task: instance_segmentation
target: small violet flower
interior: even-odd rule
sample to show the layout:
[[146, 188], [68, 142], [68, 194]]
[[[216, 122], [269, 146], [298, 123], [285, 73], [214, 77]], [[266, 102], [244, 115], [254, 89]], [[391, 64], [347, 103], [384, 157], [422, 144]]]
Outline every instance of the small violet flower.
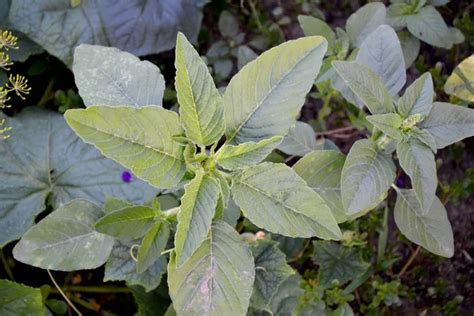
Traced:
[[130, 183], [131, 182], [133, 177], [131, 173], [128, 171], [123, 171], [121, 177], [122, 181], [126, 183]]

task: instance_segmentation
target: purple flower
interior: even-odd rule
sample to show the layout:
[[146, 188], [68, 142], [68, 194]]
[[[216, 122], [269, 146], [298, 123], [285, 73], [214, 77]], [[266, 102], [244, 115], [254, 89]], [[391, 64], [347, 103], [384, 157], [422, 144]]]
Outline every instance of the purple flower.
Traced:
[[404, 188], [406, 184], [405, 177], [404, 175], [400, 175], [396, 182], [396, 186], [400, 188]]
[[122, 181], [126, 183], [130, 183], [132, 181], [132, 177], [133, 177], [131, 173], [128, 171], [123, 171], [121, 177]]

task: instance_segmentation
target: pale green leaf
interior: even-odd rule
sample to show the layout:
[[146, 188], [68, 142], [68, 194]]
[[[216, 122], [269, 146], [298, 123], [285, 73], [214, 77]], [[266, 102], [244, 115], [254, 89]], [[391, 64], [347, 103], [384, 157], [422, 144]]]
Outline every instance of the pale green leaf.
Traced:
[[[133, 316], [154, 316], [158, 315], [171, 316], [171, 315], [165, 314], [169, 303], [169, 299], [164, 297], [163, 297], [161, 288], [158, 288], [152, 291], [147, 292], [142, 286], [135, 285], [137, 286], [128, 286], [133, 296], [134, 301], [137, 306], [137, 312]], [[177, 316], [175, 314], [172, 316]]]
[[105, 214], [108, 214], [115, 211], [126, 208], [131, 207], [138, 206], [134, 204], [125, 200], [120, 199], [112, 197], [108, 197], [105, 201], [102, 209]]
[[45, 316], [50, 314], [43, 303], [43, 298], [40, 289], [33, 288], [17, 283], [6, 280], [0, 280], [0, 315], [5, 316], [27, 316], [31, 315], [40, 316]]
[[92, 106], [84, 110], [69, 110], [64, 114], [68, 123], [72, 128], [85, 142], [93, 144], [106, 156], [131, 169], [134, 174], [154, 186], [162, 188], [171, 188], [178, 184], [185, 172], [183, 153], [184, 148], [171, 137], [184, 134], [177, 114], [160, 107], [143, 107], [139, 108], [121, 107]]
[[51, 205], [53, 209], [76, 198], [85, 198], [99, 205], [103, 203], [107, 196], [117, 196], [135, 202], [144, 202], [152, 198], [159, 191], [133, 176], [130, 182], [124, 182], [121, 177], [127, 169], [104, 157], [92, 146], [81, 141], [68, 126], [60, 114], [32, 107], [28, 107], [14, 117], [8, 118], [0, 114], [0, 120], [6, 118], [8, 123], [15, 131], [9, 139], [0, 142], [0, 218], [0, 248], [12, 241], [18, 239], [33, 225], [35, 217], [45, 209], [45, 199], [49, 194]]
[[443, 148], [449, 145], [465, 138], [474, 136], [474, 110], [460, 106], [441, 102], [435, 102], [430, 113], [426, 119], [422, 122], [421, 127], [431, 133], [435, 138], [438, 149]]
[[347, 215], [355, 215], [362, 214], [376, 207], [386, 196], [388, 190], [395, 179], [395, 166], [391, 156], [384, 152], [378, 149], [376, 144], [370, 140], [365, 139], [356, 141], [350, 150], [347, 157], [342, 171], [341, 184], [343, 205]]
[[181, 199], [180, 211], [178, 213], [178, 222], [175, 239], [176, 262], [179, 268], [187, 261], [200, 246], [205, 239], [207, 238], [215, 212], [220, 191], [221, 190], [219, 182], [210, 176], [205, 174], [203, 170], [199, 170], [196, 174], [195, 178], [185, 186], [185, 193]]
[[287, 264], [285, 254], [278, 248], [277, 243], [271, 240], [266, 239], [264, 240], [257, 240], [256, 244], [252, 246], [252, 252], [255, 263], [255, 280], [253, 293], [251, 299], [251, 304], [253, 308], [259, 308], [264, 309], [268, 307], [271, 300], [274, 295], [278, 290], [279, 286], [290, 276], [296, 272]]
[[319, 275], [319, 280], [322, 286], [331, 286], [332, 280], [338, 280], [341, 285], [351, 280], [364, 273], [370, 266], [368, 263], [363, 261], [356, 249], [340, 245], [330, 241], [313, 241], [314, 253], [313, 258], [314, 262], [320, 266]]
[[176, 83], [175, 83], [179, 105], [180, 118], [187, 136], [194, 142], [199, 145], [204, 146], [212, 144], [219, 140], [224, 133], [224, 122], [223, 118], [224, 112], [222, 97], [219, 93], [209, 72], [207, 66], [193, 47], [182, 33], [178, 33], [176, 48], [176, 59], [175, 63], [176, 71]]
[[168, 267], [168, 286], [173, 305], [178, 315], [245, 315], [247, 311], [252, 292], [255, 275], [255, 267], [251, 252], [248, 246], [231, 226], [220, 220], [213, 223], [208, 237], [186, 263], [180, 268], [176, 267], [175, 252], [172, 253]]
[[474, 55], [472, 55], [465, 59], [457, 66], [449, 77], [444, 86], [444, 89], [447, 94], [451, 94], [466, 101], [470, 102], [474, 102]]
[[244, 66], [258, 57], [257, 53], [251, 49], [251, 48], [246, 45], [240, 45], [238, 49], [237, 58], [238, 70], [242, 69]]
[[398, 30], [406, 27], [407, 25], [408, 16], [409, 16], [415, 13], [415, 8], [411, 5], [407, 3], [401, 2], [403, 3], [393, 3], [388, 7], [386, 12], [387, 14], [387, 23], [394, 28]]
[[149, 207], [143, 206], [135, 206], [131, 207], [127, 207], [110, 212], [96, 222], [95, 227], [97, 231], [108, 235], [120, 238], [129, 238], [134, 239], [143, 237], [146, 232], [154, 223], [154, 219], [159, 215], [159, 211]]
[[389, 93], [381, 79], [367, 66], [355, 62], [333, 61], [333, 66], [346, 85], [347, 85], [356, 96], [360, 98], [368, 108], [372, 114], [383, 114], [392, 112], [393, 108], [392, 99]]
[[379, 26], [385, 23], [386, 15], [386, 9], [383, 3], [377, 2], [372, 2], [374, 3], [369, 3], [363, 6], [350, 16], [346, 22], [346, 26], [345, 28], [354, 47], [360, 47], [367, 36], [372, 32]]
[[406, 31], [402, 31], [397, 33], [399, 38], [405, 62], [405, 66], [407, 69], [414, 63], [417, 58], [419, 54], [421, 44], [419, 40]]
[[219, 165], [229, 170], [234, 170], [241, 169], [255, 165], [262, 161], [282, 140], [282, 136], [276, 136], [269, 139], [265, 139], [258, 142], [257, 143], [253, 142], [242, 143], [238, 145], [233, 145], [225, 144], [217, 153], [216, 158]]
[[87, 106], [98, 105], [139, 107], [143, 106], [152, 105], [161, 106], [165, 87], [165, 81], [158, 67], [148, 61], [141, 61], [135, 56], [127, 52], [123, 52], [116, 48], [82, 44], [75, 49], [73, 69], [75, 81], [85, 105]]
[[322, 149], [322, 146], [318, 146], [315, 133], [312, 127], [308, 124], [303, 122], [297, 121], [295, 126], [290, 129], [288, 133], [280, 144], [277, 149], [289, 155], [303, 156], [308, 153], [314, 150], [318, 149]]
[[159, 222], [156, 222], [146, 233], [140, 246], [138, 250], [137, 261], [136, 265], [137, 273], [142, 273], [146, 271], [150, 266], [158, 260], [162, 253], [165, 249], [170, 235], [170, 230], [167, 224]]
[[213, 177], [217, 180], [218, 180], [220, 188], [220, 197], [223, 209], [227, 207], [230, 199], [230, 186], [227, 178], [224, 173], [218, 170], [214, 170], [214, 172], [212, 172], [212, 177]]
[[341, 232], [331, 211], [320, 195], [307, 186], [306, 182], [289, 167], [283, 164], [263, 163], [257, 166], [247, 169], [233, 177], [232, 193], [235, 201], [241, 208], [245, 216], [256, 225], [269, 231], [291, 237], [309, 237], [316, 236], [326, 239], [340, 239]]
[[407, 117], [411, 115], [418, 114], [422, 115], [422, 117], [426, 117], [430, 112], [432, 107], [434, 95], [433, 81], [432, 80], [431, 75], [428, 71], [420, 77], [412, 84], [407, 88], [403, 96], [398, 100], [397, 110], [403, 117]]
[[389, 25], [381, 25], [374, 30], [363, 42], [357, 55], [356, 62], [366, 65], [381, 79], [391, 96], [395, 97], [401, 89], [406, 84], [406, 78], [405, 63], [400, 42], [394, 30]]
[[416, 139], [411, 138], [407, 141], [398, 143], [397, 148], [397, 154], [401, 167], [410, 178], [417, 198], [424, 209], [428, 209], [432, 203], [433, 199], [435, 195], [438, 182], [437, 179], [435, 158], [433, 153], [430, 148]]
[[319, 19], [312, 16], [300, 15], [298, 17], [298, 21], [302, 29], [305, 36], [323, 36], [328, 42], [328, 46], [331, 47], [336, 40], [336, 36], [334, 32], [329, 25], [325, 22]]
[[397, 199], [394, 211], [395, 223], [405, 237], [433, 253], [445, 257], [452, 257], [454, 253], [454, 245], [452, 229], [444, 206], [436, 196], [428, 210], [422, 208], [413, 190], [407, 190], [399, 189], [397, 192]]
[[25, 233], [20, 241], [13, 250], [14, 258], [19, 261], [39, 268], [64, 271], [70, 271], [96, 268], [105, 263], [111, 251], [114, 242], [113, 238], [95, 231], [94, 224], [102, 215], [102, 211], [95, 205], [85, 200], [77, 199], [58, 208]]
[[424, 129], [419, 129], [418, 127], [414, 127], [411, 131], [410, 134], [421, 142], [427, 146], [435, 153], [437, 152], [437, 146], [436, 141], [432, 134], [426, 130]]
[[447, 49], [450, 49], [453, 45], [453, 40], [451, 35], [451, 31], [443, 19], [440, 13], [432, 6], [424, 6], [417, 14], [409, 16], [407, 19], [407, 27], [411, 34], [412, 34], [419, 39], [431, 45]]
[[222, 11], [222, 12], [219, 17], [218, 24], [218, 28], [223, 37], [230, 39], [231, 39], [236, 36], [239, 32], [239, 26], [237, 18], [228, 11]]
[[400, 130], [403, 120], [401, 116], [395, 113], [388, 113], [386, 114], [381, 114], [371, 115], [366, 117], [369, 122], [379, 129], [385, 134], [396, 140], [401, 140], [403, 137], [402, 131]]
[[305, 180], [308, 185], [321, 196], [331, 210], [337, 222], [340, 223], [347, 220], [347, 216], [344, 211], [341, 195], [341, 175], [345, 160], [345, 156], [340, 152], [333, 150], [318, 150], [309, 153], [299, 160], [293, 167], [296, 173]]
[[293, 124], [318, 73], [327, 47], [327, 42], [323, 37], [314, 36], [288, 41], [265, 52], [256, 59], [244, 66], [238, 74], [233, 77], [225, 91], [224, 97], [226, 132], [227, 142], [235, 145], [251, 141], [256, 142], [276, 136], [284, 136]]

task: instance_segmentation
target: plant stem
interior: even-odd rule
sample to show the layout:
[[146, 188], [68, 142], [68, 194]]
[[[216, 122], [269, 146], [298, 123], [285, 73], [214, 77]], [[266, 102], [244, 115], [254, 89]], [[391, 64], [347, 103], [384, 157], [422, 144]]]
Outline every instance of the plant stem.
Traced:
[[50, 80], [46, 88], [44, 93], [41, 98], [38, 102], [37, 104], [39, 107], [43, 107], [49, 100], [51, 98], [50, 95], [55, 82], [53, 81], [55, 80]]
[[315, 133], [317, 137], [318, 136], [331, 135], [338, 134], [354, 130], [355, 129], [357, 129], [353, 126], [347, 126], [349, 127], [345, 127], [331, 130], [322, 132], [317, 132]]
[[401, 278], [402, 276], [407, 270], [414, 260], [418, 254], [421, 248], [421, 246], [417, 246], [417, 247], [413, 253], [411, 255], [408, 260], [405, 264], [400, 272], [399, 271], [398, 277]]
[[84, 307], [95, 312], [98, 312], [99, 310], [97, 307], [90, 303], [84, 300], [74, 296], [71, 296], [71, 300], [80, 305]]
[[72, 292], [93, 293], [131, 293], [130, 289], [126, 287], [101, 286], [90, 286], [70, 285], [66, 285], [61, 288], [61, 290], [67, 292]]
[[0, 248], [0, 255], [4, 269], [10, 279], [14, 281], [15, 279], [13, 274], [11, 270], [8, 262], [4, 252], [2, 248]]
[[54, 278], [50, 271], [51, 270], [46, 270], [51, 280], [58, 291], [65, 300], [70, 307], [80, 316], [82, 316], [82, 314], [72, 303], [67, 296], [62, 290], [57, 283]]

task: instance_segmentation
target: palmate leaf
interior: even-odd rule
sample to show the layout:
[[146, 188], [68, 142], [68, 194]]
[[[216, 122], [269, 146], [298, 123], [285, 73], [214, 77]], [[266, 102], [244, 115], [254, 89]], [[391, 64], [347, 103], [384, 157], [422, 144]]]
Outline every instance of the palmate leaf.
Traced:
[[117, 106], [125, 106], [138, 107], [150, 105], [161, 106], [165, 87], [165, 82], [159, 68], [155, 65], [148, 61], [142, 61], [137, 57], [127, 52], [123, 52], [116, 48], [85, 44], [81, 44], [74, 50], [74, 57], [73, 70], [76, 84], [80, 94], [86, 106], [98, 105]]
[[432, 107], [434, 95], [434, 91], [432, 78], [430, 73], [425, 73], [420, 77], [412, 84], [407, 88], [404, 94], [399, 100], [397, 106], [397, 110], [403, 117], [407, 117], [411, 115], [418, 114], [422, 115], [423, 117], [427, 116], [430, 112]]
[[33, 107], [24, 109], [21, 113], [12, 118], [8, 118], [8, 123], [15, 131], [8, 140], [0, 141], [0, 201], [0, 231], [0, 248], [12, 240], [18, 239], [33, 225], [35, 217], [45, 209], [45, 199], [51, 193], [51, 207], [56, 208], [75, 198], [85, 198], [99, 205], [103, 203], [107, 196], [117, 196], [138, 203], [147, 201], [155, 195], [158, 190], [133, 177], [129, 182], [124, 182], [121, 176], [127, 169], [104, 157], [93, 147], [82, 142], [67, 125], [62, 115]]
[[185, 172], [185, 165], [183, 155], [184, 147], [173, 139], [173, 136], [178, 136], [184, 134], [177, 114], [160, 107], [150, 106], [138, 108], [121, 107], [93, 106], [83, 110], [68, 110], [65, 114], [66, 121], [72, 128], [85, 142], [93, 144], [106, 156], [118, 162], [133, 171], [134, 174], [154, 186], [162, 188], [171, 188], [178, 184]]
[[449, 77], [444, 86], [445, 93], [454, 95], [459, 98], [470, 102], [474, 102], [474, 55], [471, 56], [462, 61], [454, 70], [452, 74]]
[[210, 176], [206, 174], [203, 170], [199, 170], [196, 174], [195, 178], [185, 186], [185, 193], [181, 199], [181, 203], [180, 210], [178, 214], [178, 222], [175, 239], [175, 248], [176, 256], [175, 260], [178, 267], [182, 266], [193, 254], [207, 237], [208, 235], [215, 212], [220, 191], [221, 190], [219, 182]]
[[370, 140], [365, 139], [356, 141], [347, 156], [342, 172], [341, 182], [342, 196], [342, 201], [347, 215], [352, 216], [356, 216], [364, 213], [374, 208], [386, 197], [386, 193], [395, 179], [395, 167], [391, 155], [379, 150], [374, 142]]
[[156, 222], [146, 233], [140, 246], [138, 250], [137, 261], [137, 273], [141, 273], [145, 272], [148, 268], [158, 260], [162, 253], [165, 249], [169, 238], [170, 233], [170, 229], [167, 224], [160, 222]]
[[6, 280], [0, 280], [0, 314], [4, 316], [31, 315], [45, 316], [50, 314], [43, 302], [42, 294], [40, 289], [33, 288], [17, 283]]
[[436, 196], [428, 210], [422, 208], [413, 190], [407, 190], [399, 189], [397, 192], [397, 199], [394, 211], [394, 215], [396, 224], [404, 236], [405, 236], [411, 241], [419, 245], [433, 253], [445, 257], [452, 257], [454, 253], [454, 245], [452, 229], [444, 206]]
[[16, 260], [31, 265], [45, 269], [68, 271], [97, 268], [106, 261], [111, 251], [114, 242], [113, 238], [95, 231], [94, 224], [103, 214], [97, 206], [85, 200], [76, 199], [54, 211], [25, 233], [19, 243], [15, 246], [13, 253]]
[[429, 115], [421, 124], [421, 128], [427, 130], [435, 139], [438, 149], [440, 149], [468, 137], [474, 136], [474, 110], [447, 103], [439, 102], [435, 102]]
[[319, 71], [323, 57], [326, 51], [327, 43], [324, 38], [317, 36], [288, 41], [265, 52], [256, 59], [244, 66], [240, 72], [232, 78], [224, 94], [226, 133], [227, 143], [235, 145], [252, 141], [256, 142], [276, 136], [284, 136], [293, 124], [305, 100], [305, 96], [310, 90]]
[[221, 221], [215, 221], [212, 226], [208, 237], [186, 263], [180, 268], [176, 267], [175, 252], [172, 253], [168, 267], [168, 284], [174, 307], [178, 315], [245, 315], [247, 311], [252, 292], [255, 275], [255, 266], [249, 246], [245, 243], [231, 226]]
[[176, 66], [176, 88], [178, 101], [180, 105], [179, 109], [181, 121], [188, 138], [200, 146], [204, 146], [212, 144], [219, 140], [224, 133], [224, 110], [222, 98], [217, 89], [206, 65], [190, 43], [182, 33], [179, 33], [177, 39], [175, 68]]
[[350, 16], [346, 22], [346, 30], [348, 34], [351, 41], [352, 46], [356, 47], [360, 47], [367, 36], [375, 30], [379, 26], [385, 23], [386, 13], [385, 6], [381, 3], [376, 2], [366, 4]]
[[104, 1], [100, 0], [76, 1], [77, 5], [71, 5], [72, 1], [44, 0], [14, 0], [11, 5], [9, 18], [14, 28], [21, 31], [34, 41], [40, 44], [51, 54], [62, 60], [69, 66], [72, 62], [72, 57], [75, 46], [82, 43], [113, 46], [140, 56], [158, 53], [173, 48], [178, 31], [182, 31], [193, 41], [197, 39], [202, 17], [201, 9], [207, 0], [179, 0], [173, 1], [159, 0], [155, 1], [135, 0]]
[[291, 168], [283, 164], [263, 163], [255, 167], [252, 167], [234, 175], [232, 191], [235, 202], [240, 206], [245, 216], [256, 225], [272, 232], [291, 237], [309, 237], [316, 236], [326, 239], [340, 239], [341, 232], [331, 211], [319, 194], [308, 187], [304, 180], [297, 175]]

